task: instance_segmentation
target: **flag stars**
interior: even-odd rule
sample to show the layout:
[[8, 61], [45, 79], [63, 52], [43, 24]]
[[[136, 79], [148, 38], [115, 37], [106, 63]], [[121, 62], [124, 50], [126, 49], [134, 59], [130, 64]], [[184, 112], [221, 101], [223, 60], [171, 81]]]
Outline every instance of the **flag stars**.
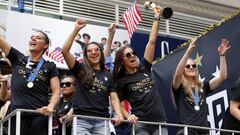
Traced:
[[195, 62], [197, 66], [202, 66], [201, 59], [202, 61], [203, 55], [199, 56], [198, 52], [194, 61]]

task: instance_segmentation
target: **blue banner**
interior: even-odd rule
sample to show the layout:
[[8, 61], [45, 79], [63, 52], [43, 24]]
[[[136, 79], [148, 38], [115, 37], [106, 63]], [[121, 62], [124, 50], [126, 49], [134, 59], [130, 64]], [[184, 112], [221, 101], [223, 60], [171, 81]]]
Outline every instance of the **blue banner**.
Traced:
[[[219, 26], [211, 30], [206, 34], [202, 36], [198, 39], [196, 43], [196, 47], [194, 51], [190, 57], [198, 61], [202, 65], [199, 68], [200, 76], [203, 81], [208, 81], [219, 73], [220, 61], [219, 55], [217, 49], [219, 46], [222, 38], [227, 38], [230, 42], [231, 47], [227, 53], [226, 56], [228, 72], [228, 77], [226, 81], [217, 89], [210, 95], [209, 94], [207, 99], [208, 107], [208, 118], [211, 128], [219, 128], [221, 125], [221, 121], [226, 110], [228, 106], [228, 98], [227, 94], [230, 90], [234, 83], [240, 75], [240, 60], [237, 59], [240, 58], [240, 16], [238, 15], [224, 22]], [[176, 108], [174, 107], [171, 88], [172, 80], [176, 67], [186, 50], [187, 46], [186, 46], [170, 55], [165, 58], [153, 66], [153, 74], [156, 81], [156, 84], [162, 97], [166, 109], [168, 120], [168, 122], [175, 123], [177, 119], [177, 115]], [[215, 135], [216, 130], [211, 132]], [[169, 134], [174, 134], [173, 132]]]
[[[160, 36], [158, 36], [156, 45], [155, 54], [155, 58], [161, 57], [168, 54], [170, 52], [176, 49], [178, 45], [179, 45], [185, 42], [185, 40], [175, 38]], [[139, 59], [143, 59], [142, 58], [144, 54], [144, 51], [148, 41], [149, 35], [147, 34], [138, 33], [134, 33], [133, 37], [131, 39], [131, 45], [136, 51], [139, 58]]]

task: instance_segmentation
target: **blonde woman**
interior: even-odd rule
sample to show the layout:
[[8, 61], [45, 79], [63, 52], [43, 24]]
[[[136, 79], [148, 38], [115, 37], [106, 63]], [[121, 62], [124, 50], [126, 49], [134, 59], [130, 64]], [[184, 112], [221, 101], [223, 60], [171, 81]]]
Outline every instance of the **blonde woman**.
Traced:
[[[196, 40], [195, 38], [189, 46], [187, 50], [178, 64], [174, 75], [173, 80], [172, 86], [178, 113], [178, 122], [181, 124], [193, 125], [198, 126], [203, 126], [208, 127], [207, 114], [208, 110], [207, 109], [206, 98], [207, 94], [218, 87], [227, 77], [227, 68], [225, 55], [229, 47], [229, 41], [226, 39], [222, 39], [221, 44], [218, 48], [218, 52], [220, 57], [220, 75], [215, 77], [208, 82], [202, 82], [199, 78], [199, 72], [196, 64], [193, 59], [189, 58], [190, 55], [196, 46], [195, 44]], [[209, 134], [208, 131], [204, 131], [195, 129], [189, 129], [189, 134], [194, 135], [205, 135]], [[180, 130], [177, 135], [183, 134], [183, 130]]]

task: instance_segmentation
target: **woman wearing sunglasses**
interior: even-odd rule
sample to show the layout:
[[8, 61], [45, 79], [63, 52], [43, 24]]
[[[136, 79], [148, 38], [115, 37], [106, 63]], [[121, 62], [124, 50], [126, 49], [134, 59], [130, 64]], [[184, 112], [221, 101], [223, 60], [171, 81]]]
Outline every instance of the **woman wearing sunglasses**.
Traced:
[[[180, 61], [177, 66], [173, 80], [172, 86], [176, 104], [178, 111], [178, 122], [182, 124], [186, 124], [191, 125], [208, 127], [207, 114], [208, 110], [207, 109], [206, 98], [207, 94], [218, 87], [227, 77], [227, 67], [226, 62], [225, 55], [230, 46], [229, 45], [229, 41], [225, 39], [222, 39], [221, 44], [218, 48], [218, 52], [220, 57], [220, 75], [215, 77], [208, 82], [204, 83], [199, 79], [199, 72], [196, 64], [193, 59], [189, 58], [190, 55], [196, 46], [195, 43], [197, 39], [194, 39], [188, 48]], [[196, 135], [208, 135], [210, 131], [206, 131], [195, 129], [189, 129], [187, 134]], [[183, 130], [181, 130], [176, 134], [180, 135], [184, 135]]]
[[[69, 51], [73, 42], [75, 37], [81, 29], [85, 27], [87, 23], [85, 19], [77, 19], [75, 25], [74, 29], [69, 36], [65, 42], [62, 49], [62, 53], [70, 70], [77, 79], [77, 86], [76, 84], [77, 89], [75, 97], [73, 103], [73, 110], [74, 114], [78, 115], [82, 115], [102, 117], [109, 118], [110, 116], [108, 106], [109, 108], [109, 95], [114, 110], [117, 115], [115, 121], [114, 120], [115, 125], [121, 124], [120, 123], [123, 118], [120, 107], [120, 105], [117, 93], [114, 88], [112, 80], [112, 76], [110, 72], [106, 71], [104, 61], [104, 55], [98, 43], [92, 42], [86, 45], [84, 49], [84, 56], [85, 58], [83, 63], [77, 62], [74, 57]], [[77, 121], [77, 135], [94, 134], [110, 134], [108, 123], [102, 120], [79, 118]], [[111, 32], [108, 36], [110, 37]], [[107, 124], [107, 126], [104, 125]]]
[[72, 114], [72, 110], [71, 110], [73, 102], [73, 98], [76, 91], [76, 78], [72, 75], [66, 75], [68, 76], [63, 76], [61, 79], [60, 84], [62, 95], [60, 102], [57, 108], [56, 109], [54, 116], [54, 124], [53, 126], [57, 127], [53, 132], [54, 135], [58, 135], [62, 134], [62, 124], [64, 120], [67, 123], [66, 132], [67, 135], [71, 135], [71, 125], [72, 117], [69, 116]]
[[[160, 14], [155, 12], [158, 19], [153, 21], [152, 29], [149, 38], [149, 40], [146, 46], [143, 60], [142, 60], [138, 66], [138, 63], [136, 54], [134, 50], [128, 46], [125, 46], [119, 49], [116, 53], [113, 74], [113, 80], [118, 84], [117, 88], [118, 90], [121, 103], [122, 111], [125, 118], [130, 122], [136, 124], [136, 134], [140, 135], [144, 134], [148, 134], [152, 135], [159, 134], [159, 125], [152, 125], [137, 123], [138, 120], [142, 121], [159, 122], [165, 122], [166, 120], [165, 110], [162, 103], [159, 93], [154, 84], [151, 73], [151, 68], [154, 56], [155, 48], [158, 32], [160, 21]], [[128, 114], [124, 107], [125, 100], [129, 101], [131, 106], [131, 110], [132, 114]], [[161, 128], [162, 135], [167, 135], [168, 133], [167, 128]]]

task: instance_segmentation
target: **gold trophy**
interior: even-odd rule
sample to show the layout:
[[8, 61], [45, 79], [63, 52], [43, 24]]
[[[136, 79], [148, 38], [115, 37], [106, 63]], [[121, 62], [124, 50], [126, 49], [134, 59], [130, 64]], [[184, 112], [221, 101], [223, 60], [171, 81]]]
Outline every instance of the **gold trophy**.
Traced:
[[167, 7], [163, 8], [159, 5], [157, 5], [153, 2], [149, 1], [146, 1], [144, 4], [145, 9], [148, 10], [154, 10], [156, 7], [157, 12], [160, 13], [162, 13], [160, 14], [164, 17], [162, 18], [168, 19], [173, 15], [173, 11], [172, 11], [171, 7]]

